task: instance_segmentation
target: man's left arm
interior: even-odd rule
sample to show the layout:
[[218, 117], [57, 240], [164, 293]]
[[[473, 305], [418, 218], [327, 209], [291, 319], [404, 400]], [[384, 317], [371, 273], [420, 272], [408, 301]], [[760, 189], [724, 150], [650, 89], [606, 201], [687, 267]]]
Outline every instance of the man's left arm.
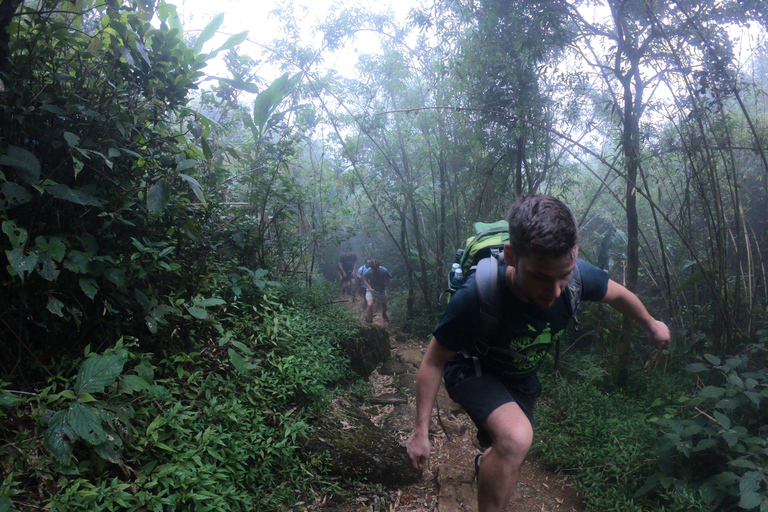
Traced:
[[670, 337], [670, 331], [666, 324], [653, 318], [647, 310], [640, 299], [633, 293], [620, 284], [612, 280], [609, 280], [606, 294], [600, 302], [606, 303], [619, 312], [641, 324], [647, 330], [649, 340], [657, 349], [663, 349], [669, 347]]

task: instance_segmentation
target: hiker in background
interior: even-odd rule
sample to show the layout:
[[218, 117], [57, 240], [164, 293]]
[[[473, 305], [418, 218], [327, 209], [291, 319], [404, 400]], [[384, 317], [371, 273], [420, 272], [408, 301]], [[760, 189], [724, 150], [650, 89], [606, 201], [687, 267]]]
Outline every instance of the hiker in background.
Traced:
[[364, 264], [360, 266], [357, 270], [356, 277], [357, 287], [360, 292], [362, 300], [365, 304], [366, 300], [365, 296], [366, 294], [366, 289], [363, 280], [363, 275], [371, 266], [372, 262], [373, 261], [369, 258], [365, 260]]
[[383, 322], [389, 322], [389, 318], [387, 314], [387, 301], [390, 297], [391, 285], [391, 275], [387, 269], [379, 264], [378, 260], [374, 259], [371, 263], [371, 267], [363, 273], [363, 280], [366, 290], [366, 300], [367, 304], [366, 315], [366, 319], [369, 323], [373, 321], [374, 309], [374, 305], [378, 303], [381, 307]]
[[579, 247], [578, 225], [566, 204], [550, 196], [526, 196], [516, 199], [509, 212], [509, 242], [503, 245], [503, 263], [499, 265], [497, 277], [500, 312], [495, 330], [478, 337], [481, 323], [475, 273], [469, 276], [453, 297], [436, 327], [417, 376], [415, 425], [406, 446], [413, 467], [420, 468], [430, 455], [429, 426], [432, 408], [442, 377], [450, 397], [464, 408], [478, 428], [477, 439], [483, 452], [477, 455], [474, 462], [478, 485], [478, 512], [501, 512], [513, 496], [521, 467], [533, 441], [533, 406], [542, 389], [536, 371], [554, 340], [561, 336], [573, 311], [564, 292], [577, 265], [581, 282], [581, 299], [603, 302], [638, 322], [647, 330], [649, 341], [660, 350], [669, 345], [670, 335], [668, 327], [651, 316], [636, 295], [609, 278], [607, 273], [577, 258]]
[[355, 290], [354, 288], [353, 277], [357, 256], [353, 253], [351, 245], [346, 248], [346, 253], [340, 257], [338, 265], [338, 274], [342, 282], [341, 293], [351, 295], [354, 297]]

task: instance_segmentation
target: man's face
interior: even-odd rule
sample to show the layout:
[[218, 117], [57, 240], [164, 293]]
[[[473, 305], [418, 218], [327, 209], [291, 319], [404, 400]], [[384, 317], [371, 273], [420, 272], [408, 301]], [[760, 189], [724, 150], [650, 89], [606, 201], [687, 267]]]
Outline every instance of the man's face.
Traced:
[[505, 244], [504, 253], [507, 264], [514, 267], [514, 272], [511, 284], [512, 291], [521, 298], [544, 310], [551, 308], [568, 284], [575, 266], [579, 247], [574, 248], [571, 253], [559, 256], [543, 255], [533, 253], [528, 255], [516, 256], [513, 251], [510, 244]]

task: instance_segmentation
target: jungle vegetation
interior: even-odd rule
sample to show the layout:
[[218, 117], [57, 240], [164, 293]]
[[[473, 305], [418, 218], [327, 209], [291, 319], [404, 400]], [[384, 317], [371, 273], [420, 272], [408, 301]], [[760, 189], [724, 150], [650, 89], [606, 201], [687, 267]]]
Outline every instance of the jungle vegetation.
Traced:
[[[349, 3], [330, 10], [313, 44], [299, 39], [300, 14], [285, 2], [267, 22], [279, 26], [281, 37], [254, 47], [254, 34], [236, 33], [212, 49], [210, 42], [223, 21], [218, 15], [201, 31], [186, 32], [175, 6], [164, 0], [1, 0], [0, 7], [0, 380], [0, 510], [293, 510], [337, 485], [324, 479], [324, 460], [308, 459], [300, 448], [307, 421], [352, 382], [337, 341], [355, 336], [355, 319], [334, 303], [333, 267], [344, 244], [381, 260], [396, 276], [395, 318], [424, 342], [441, 309], [438, 299], [455, 251], [468, 236], [473, 222], [502, 219], [513, 197], [530, 193], [553, 193], [573, 208], [582, 229], [582, 255], [637, 293], [675, 333], [668, 353], [651, 354], [636, 327], [597, 307], [586, 307], [560, 374], [545, 368], [550, 396], [541, 406], [543, 439], [535, 449], [552, 467], [572, 471], [584, 490], [588, 510], [768, 510], [768, 379], [765, 343], [768, 336], [768, 91], [767, 4], [762, 0], [529, 0], [433, 0], [414, 4], [406, 21]], [[328, 68], [327, 56], [354, 43], [361, 33], [380, 34], [380, 51], [360, 55], [354, 78]], [[219, 58], [227, 76], [209, 77], [206, 65]]]

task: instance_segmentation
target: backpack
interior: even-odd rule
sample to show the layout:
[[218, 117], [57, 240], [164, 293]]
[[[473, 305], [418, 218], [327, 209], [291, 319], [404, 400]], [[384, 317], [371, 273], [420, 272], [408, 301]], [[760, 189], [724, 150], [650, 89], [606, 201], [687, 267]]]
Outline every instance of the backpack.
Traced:
[[[504, 220], [491, 223], [476, 222], [473, 226], [474, 235], [468, 238], [464, 248], [459, 249], [456, 253], [453, 265], [449, 274], [449, 289], [452, 296], [458, 288], [475, 269], [479, 261], [490, 256], [496, 256], [502, 253], [504, 245], [509, 241], [509, 224]], [[457, 269], [461, 270], [460, 274]]]
[[[503, 246], [509, 241], [508, 224], [506, 220], [493, 223], [476, 222], [473, 227], [476, 234], [468, 238], [464, 248], [457, 251], [455, 260], [449, 275], [449, 289], [445, 291], [452, 295], [471, 273], [475, 274], [476, 288], [479, 305], [480, 325], [475, 342], [478, 353], [485, 354], [489, 351], [494, 351], [523, 361], [527, 361], [527, 356], [502, 347], [496, 347], [486, 341], [494, 337], [499, 327], [501, 316], [499, 296], [499, 281], [498, 276], [499, 262], [503, 257]], [[578, 265], [574, 267], [573, 274], [564, 292], [569, 314], [574, 318], [576, 331], [578, 329], [578, 320], [575, 314], [581, 298], [582, 281]], [[560, 347], [558, 337], [555, 348], [554, 369], [558, 369]], [[458, 269], [462, 272], [457, 279]]]

